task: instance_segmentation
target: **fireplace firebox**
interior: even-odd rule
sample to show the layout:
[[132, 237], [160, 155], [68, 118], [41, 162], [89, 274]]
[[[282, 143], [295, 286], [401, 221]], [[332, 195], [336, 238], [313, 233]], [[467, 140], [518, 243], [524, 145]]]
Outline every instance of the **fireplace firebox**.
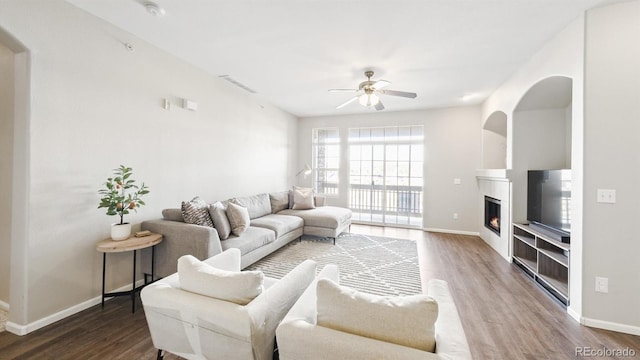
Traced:
[[500, 236], [501, 201], [497, 199], [491, 197], [485, 196], [485, 211], [484, 224], [487, 228], [495, 233]]

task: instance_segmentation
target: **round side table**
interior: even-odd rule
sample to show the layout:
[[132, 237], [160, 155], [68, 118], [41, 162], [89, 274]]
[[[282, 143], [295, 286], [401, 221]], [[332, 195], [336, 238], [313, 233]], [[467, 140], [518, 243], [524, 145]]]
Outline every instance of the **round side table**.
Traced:
[[[130, 296], [132, 301], [132, 313], [135, 313], [135, 294], [145, 286], [154, 281], [155, 273], [155, 246], [163, 241], [163, 237], [161, 234], [153, 233], [147, 236], [139, 237], [132, 236], [125, 240], [115, 241], [109, 238], [101, 241], [96, 245], [96, 250], [103, 253], [102, 282], [102, 309], [104, 305], [105, 298], [120, 296]], [[133, 268], [132, 289], [127, 291], [105, 293], [106, 254], [110, 253], [127, 252], [133, 250]], [[151, 282], [147, 282], [146, 275], [144, 284], [136, 288], [136, 266], [137, 250], [149, 248], [150, 246], [152, 250]]]

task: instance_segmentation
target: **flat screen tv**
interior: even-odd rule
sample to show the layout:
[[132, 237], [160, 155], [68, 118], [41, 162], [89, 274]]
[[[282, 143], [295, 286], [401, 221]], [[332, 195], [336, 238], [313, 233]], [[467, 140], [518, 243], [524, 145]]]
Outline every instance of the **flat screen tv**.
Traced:
[[571, 229], [570, 207], [571, 191], [571, 170], [564, 169], [560, 170], [528, 170], [528, 176], [527, 219], [530, 223], [538, 225], [567, 236], [570, 235]]

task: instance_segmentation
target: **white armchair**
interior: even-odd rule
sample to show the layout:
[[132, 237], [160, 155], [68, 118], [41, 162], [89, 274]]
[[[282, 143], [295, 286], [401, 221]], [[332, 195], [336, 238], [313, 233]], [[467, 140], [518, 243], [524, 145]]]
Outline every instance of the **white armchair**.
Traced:
[[[359, 335], [318, 325], [317, 286], [318, 279], [331, 279], [335, 284], [339, 282], [338, 268], [334, 265], [327, 265], [320, 273], [288, 313], [276, 330], [280, 360], [363, 359], [391, 359], [395, 360], [412, 359], [418, 360], [435, 359], [463, 360], [472, 358], [464, 331], [446, 282], [441, 280], [431, 280], [428, 285], [428, 295], [437, 301], [438, 315], [435, 325], [435, 353]], [[379, 323], [381, 329], [390, 325]], [[409, 322], [417, 320], [412, 318], [404, 319]]]
[[[315, 277], [316, 265], [315, 261], [307, 260], [298, 266], [280, 280], [264, 277], [264, 290], [246, 305], [239, 304], [187, 291], [181, 288], [178, 272], [144, 288], [141, 293], [141, 297], [154, 346], [158, 349], [158, 359], [162, 358], [164, 350], [187, 359], [252, 359], [259, 360], [272, 359], [275, 340], [275, 329], [285, 315]], [[240, 251], [236, 249], [229, 249], [203, 262], [220, 270], [239, 272], [241, 261]]]

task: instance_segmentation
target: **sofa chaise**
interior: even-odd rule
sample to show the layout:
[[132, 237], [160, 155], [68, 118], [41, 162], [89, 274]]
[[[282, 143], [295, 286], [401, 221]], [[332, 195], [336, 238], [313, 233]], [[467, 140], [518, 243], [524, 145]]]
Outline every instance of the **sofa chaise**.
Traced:
[[[155, 274], [161, 277], [168, 276], [176, 272], [177, 259], [188, 254], [201, 260], [205, 260], [227, 249], [236, 248], [241, 251], [241, 269], [246, 267], [303, 235], [308, 235], [332, 238], [335, 244], [335, 238], [341, 233], [348, 230], [351, 224], [351, 210], [333, 206], [324, 206], [324, 197], [315, 196], [314, 204], [309, 208], [297, 206], [293, 194], [294, 190], [271, 193], [265, 193], [252, 196], [233, 198], [225, 201], [210, 203], [208, 210], [213, 216], [217, 204], [217, 210], [227, 208], [231, 203], [246, 208], [250, 219], [249, 226], [240, 234], [227, 234], [221, 225], [207, 226], [186, 223], [181, 209], [166, 209], [162, 211], [163, 219], [143, 221], [141, 225], [142, 229], [162, 234], [165, 240], [156, 247], [155, 262]], [[145, 254], [143, 259], [146, 273], [150, 273], [150, 254]]]

